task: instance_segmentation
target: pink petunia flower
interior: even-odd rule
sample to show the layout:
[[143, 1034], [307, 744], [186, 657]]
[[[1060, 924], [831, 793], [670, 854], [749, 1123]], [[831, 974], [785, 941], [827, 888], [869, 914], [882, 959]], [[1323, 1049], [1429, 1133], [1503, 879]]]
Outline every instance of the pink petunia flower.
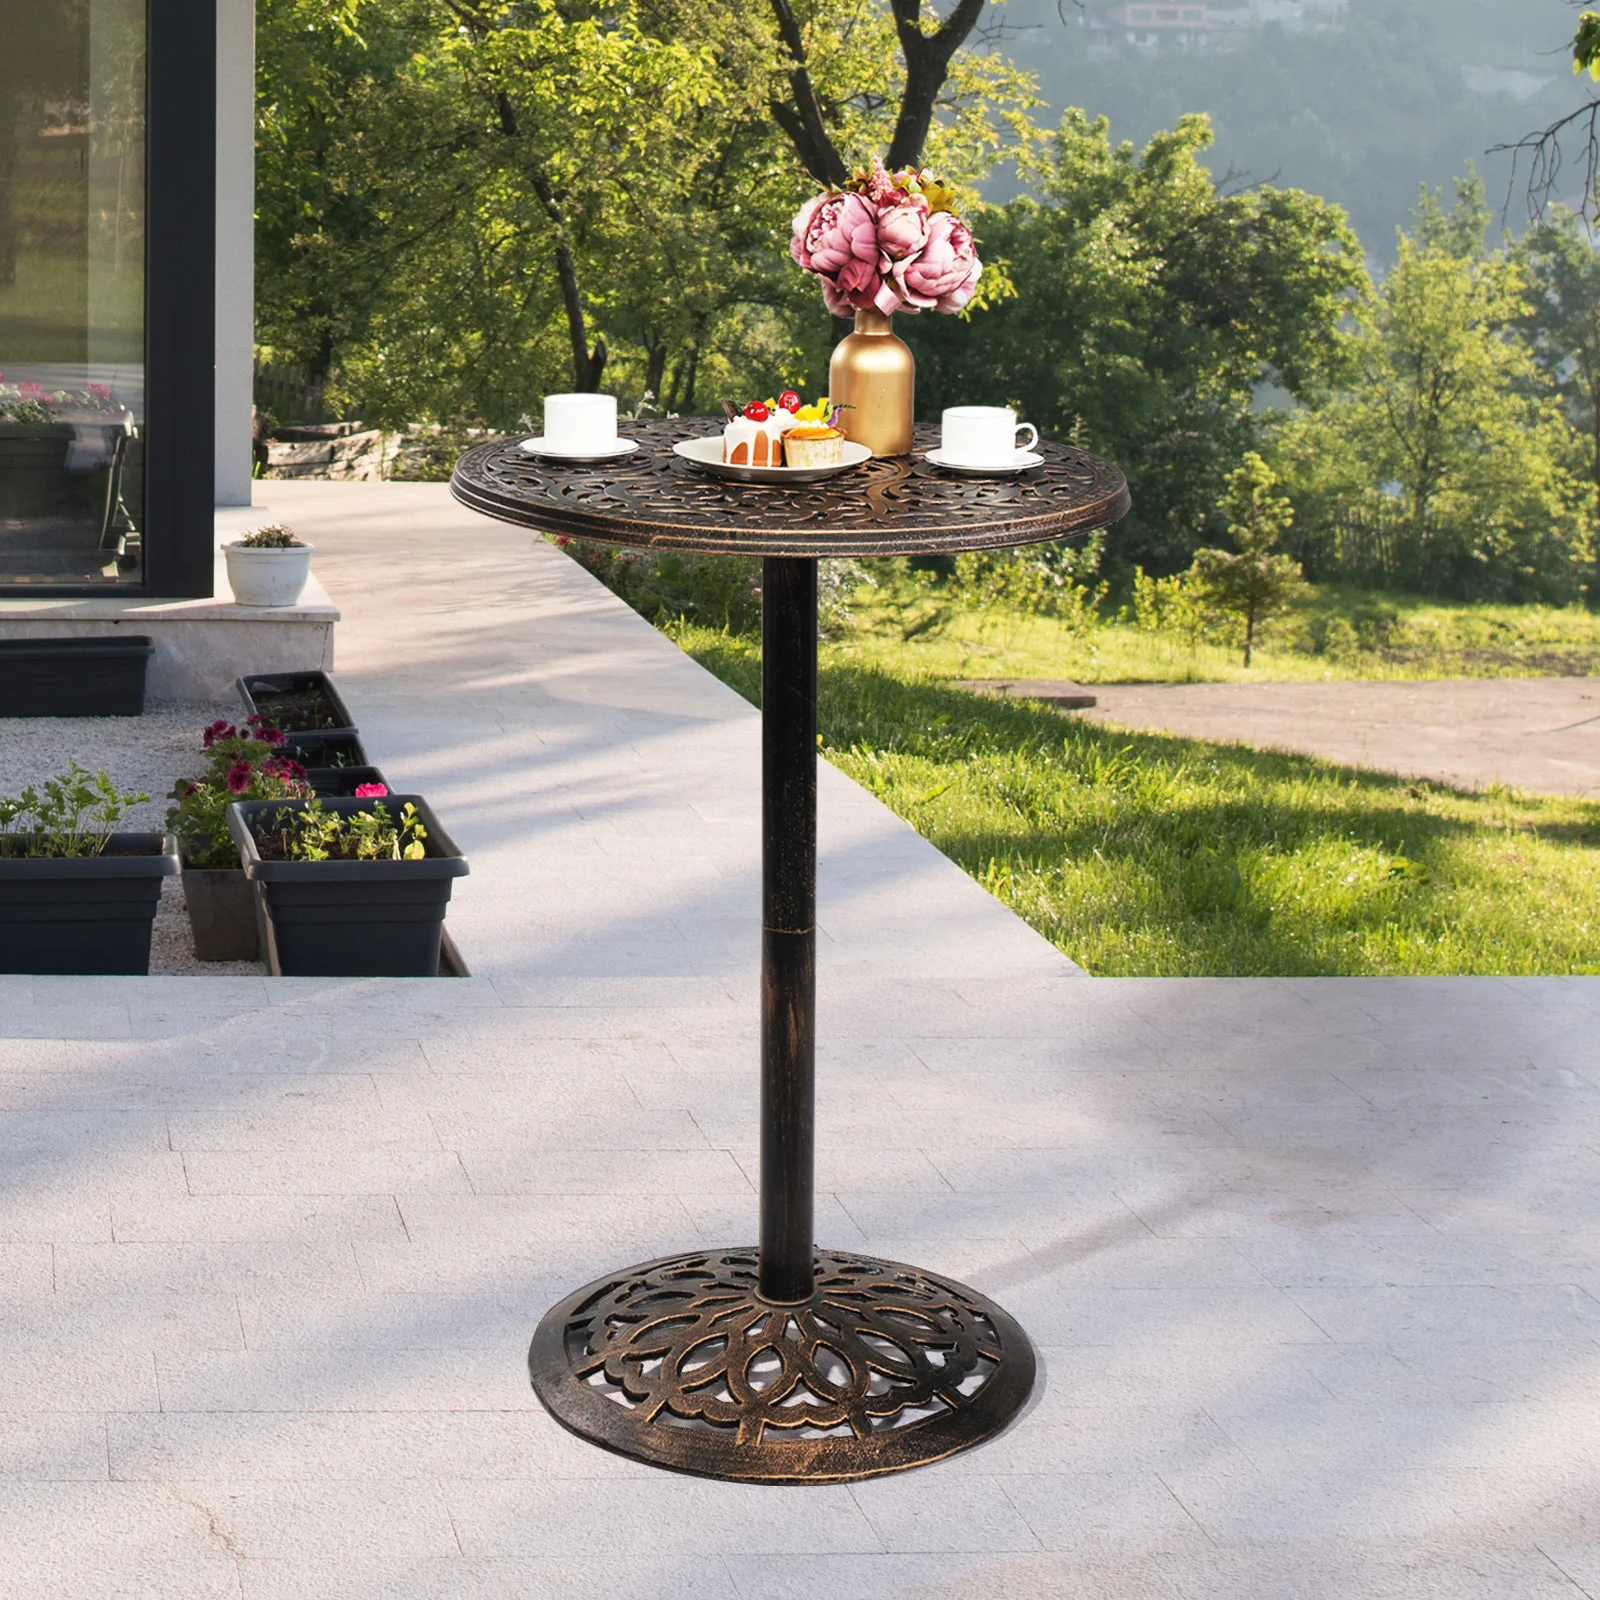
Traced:
[[387, 796], [390, 792], [385, 784], [379, 783], [365, 783], [357, 786], [354, 792], [356, 798], [377, 798]]
[[203, 747], [209, 749], [218, 740], [227, 740], [237, 737], [238, 729], [223, 719], [219, 719], [203, 730]]
[[252, 769], [250, 763], [244, 760], [238, 760], [229, 767], [226, 776], [226, 785], [233, 794], [242, 794], [249, 787]]

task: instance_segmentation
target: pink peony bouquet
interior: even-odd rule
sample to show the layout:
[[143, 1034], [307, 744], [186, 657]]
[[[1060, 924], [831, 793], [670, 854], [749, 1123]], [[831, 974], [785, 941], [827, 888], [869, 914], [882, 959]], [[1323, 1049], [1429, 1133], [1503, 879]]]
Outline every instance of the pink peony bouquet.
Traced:
[[820, 280], [827, 307], [835, 316], [873, 307], [887, 315], [900, 311], [958, 312], [971, 300], [982, 270], [970, 229], [950, 208], [951, 192], [928, 172], [907, 168], [890, 173], [876, 156], [870, 168], [858, 171], [844, 190], [824, 193], [809, 201], [794, 218], [790, 254], [800, 267]]

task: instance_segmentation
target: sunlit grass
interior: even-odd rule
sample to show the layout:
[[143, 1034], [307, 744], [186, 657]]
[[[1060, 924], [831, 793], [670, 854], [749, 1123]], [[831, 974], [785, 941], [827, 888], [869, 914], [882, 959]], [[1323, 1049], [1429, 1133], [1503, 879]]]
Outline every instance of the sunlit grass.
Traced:
[[965, 601], [957, 589], [879, 562], [872, 569], [876, 585], [859, 591], [851, 609], [856, 625], [843, 647], [860, 666], [938, 679], [1012, 676], [1073, 678], [1081, 682], [1236, 682], [1576, 675], [1600, 674], [1600, 615], [1578, 608], [1450, 605], [1408, 596], [1317, 585], [1309, 602], [1269, 626], [1247, 671], [1237, 649], [1119, 623], [1078, 630], [1058, 620]]
[[[1582, 801], [1494, 792], [1471, 794], [1298, 757], [1117, 730], [1036, 708], [976, 696], [923, 678], [930, 658], [907, 656], [892, 670], [857, 637], [823, 649], [821, 712], [824, 752], [1092, 974], [1108, 975], [1567, 974], [1600, 968], [1600, 808]], [[678, 623], [668, 630], [690, 654], [752, 701], [760, 697], [757, 641]]]

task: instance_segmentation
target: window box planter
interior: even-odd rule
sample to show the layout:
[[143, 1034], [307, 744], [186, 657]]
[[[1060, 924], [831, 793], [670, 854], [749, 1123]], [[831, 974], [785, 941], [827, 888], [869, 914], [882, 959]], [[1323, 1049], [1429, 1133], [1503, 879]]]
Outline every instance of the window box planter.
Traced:
[[353, 731], [322, 733], [287, 731], [287, 741], [280, 753], [310, 769], [332, 769], [365, 766], [371, 764], [357, 733]]
[[180, 873], [196, 958], [203, 962], [253, 961], [259, 956], [259, 935], [254, 888], [241, 868], [195, 868], [185, 865]]
[[101, 855], [69, 858], [0, 858], [0, 972], [37, 974], [148, 974], [152, 927], [163, 879], [179, 871], [175, 838], [155, 833], [114, 833]]
[[[270, 829], [278, 815], [304, 809], [305, 801], [263, 801], [236, 803], [228, 809], [228, 827], [240, 849], [245, 873], [255, 888], [269, 970], [274, 976], [439, 976], [442, 930], [454, 879], [468, 873], [468, 863], [421, 796], [401, 794], [385, 797], [383, 803], [396, 817], [407, 802], [414, 804], [428, 833], [421, 861], [263, 861], [257, 848], [255, 831]], [[332, 798], [323, 802], [325, 812], [347, 816], [372, 808], [373, 800]]]
[[149, 636], [128, 636], [0, 640], [0, 717], [138, 716], [143, 713], [147, 668], [155, 649]]
[[131, 435], [129, 415], [122, 413], [59, 414], [50, 421], [20, 421], [13, 417], [0, 418], [0, 520], [58, 523], [82, 529], [91, 544], [105, 550], [114, 547], [123, 471]]
[[370, 765], [345, 767], [306, 767], [307, 780], [318, 797], [354, 797], [358, 785], [381, 785], [390, 787], [380, 769]]
[[320, 671], [247, 675], [237, 680], [237, 688], [248, 714], [256, 714], [294, 738], [302, 733], [331, 733], [354, 734], [357, 726], [328, 675]]

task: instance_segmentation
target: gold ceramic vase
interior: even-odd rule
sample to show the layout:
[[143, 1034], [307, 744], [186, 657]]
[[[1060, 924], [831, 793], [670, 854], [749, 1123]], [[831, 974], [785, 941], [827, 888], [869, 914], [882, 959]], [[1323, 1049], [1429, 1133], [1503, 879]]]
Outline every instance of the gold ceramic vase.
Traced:
[[892, 331], [892, 318], [874, 308], [856, 310], [854, 331], [835, 348], [830, 364], [829, 399], [845, 407], [838, 424], [848, 439], [866, 445], [876, 457], [909, 455], [913, 443], [914, 360], [910, 349]]

